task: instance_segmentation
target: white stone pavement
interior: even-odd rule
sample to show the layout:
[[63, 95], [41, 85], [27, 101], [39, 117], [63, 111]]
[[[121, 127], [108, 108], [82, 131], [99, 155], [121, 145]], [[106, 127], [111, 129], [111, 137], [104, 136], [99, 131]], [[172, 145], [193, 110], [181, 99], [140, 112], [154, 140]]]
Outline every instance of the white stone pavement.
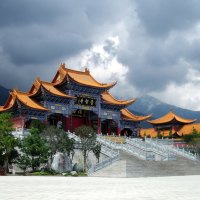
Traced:
[[140, 178], [108, 178], [86, 177], [56, 177], [16, 176], [11, 176], [3, 177], [0, 177], [0, 200], [66, 200], [130, 200], [200, 200], [200, 176], [186, 176], [162, 177]]

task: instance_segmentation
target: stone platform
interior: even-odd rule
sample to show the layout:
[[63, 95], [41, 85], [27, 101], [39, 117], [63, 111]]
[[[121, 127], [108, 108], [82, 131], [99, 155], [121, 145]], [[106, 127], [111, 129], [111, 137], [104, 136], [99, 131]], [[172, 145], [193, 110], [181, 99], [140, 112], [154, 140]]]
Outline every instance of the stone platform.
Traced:
[[139, 178], [108, 178], [86, 177], [58, 177], [14, 176], [9, 176], [5, 177], [0, 177], [0, 199], [3, 200], [61, 200], [65, 199], [70, 200], [137, 200], [200, 200], [200, 176], [185, 176], [161, 177]]

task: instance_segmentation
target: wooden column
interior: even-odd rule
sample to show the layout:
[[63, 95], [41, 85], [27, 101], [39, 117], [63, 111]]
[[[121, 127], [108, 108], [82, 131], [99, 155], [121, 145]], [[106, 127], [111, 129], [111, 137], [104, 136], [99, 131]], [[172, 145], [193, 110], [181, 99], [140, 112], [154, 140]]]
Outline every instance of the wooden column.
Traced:
[[107, 131], [108, 135], [112, 134], [110, 133], [111, 131], [109, 122], [107, 122]]
[[118, 125], [117, 132], [117, 133], [120, 138], [121, 129]]
[[98, 133], [100, 136], [101, 132], [101, 120], [102, 119], [98, 118]]
[[72, 118], [73, 118], [71, 113], [70, 118], [70, 131], [73, 132], [73, 122]]

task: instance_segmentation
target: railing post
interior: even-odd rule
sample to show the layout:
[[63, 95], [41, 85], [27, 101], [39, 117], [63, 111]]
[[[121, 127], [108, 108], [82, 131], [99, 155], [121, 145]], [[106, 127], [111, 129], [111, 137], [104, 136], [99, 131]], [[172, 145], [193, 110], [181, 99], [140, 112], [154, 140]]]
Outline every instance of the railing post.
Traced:
[[146, 135], [145, 137], [145, 160], [147, 160], [147, 153], [146, 140]]

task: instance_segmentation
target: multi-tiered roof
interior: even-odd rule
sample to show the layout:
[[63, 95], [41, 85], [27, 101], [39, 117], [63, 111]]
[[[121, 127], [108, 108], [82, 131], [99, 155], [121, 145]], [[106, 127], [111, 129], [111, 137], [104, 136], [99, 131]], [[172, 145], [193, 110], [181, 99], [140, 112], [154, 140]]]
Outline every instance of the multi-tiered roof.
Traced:
[[121, 109], [121, 115], [122, 119], [131, 121], [136, 122], [142, 121], [147, 119], [152, 115], [144, 116], [137, 116], [133, 114], [125, 108], [134, 102], [135, 102], [135, 99], [127, 100], [118, 100], [111, 95], [108, 90], [114, 86], [117, 82], [107, 83], [101, 83], [95, 80], [90, 73], [88, 69], [82, 72], [82, 71], [73, 70], [68, 68], [65, 68], [65, 64], [61, 64], [55, 76], [52, 81], [53, 82], [48, 82], [40, 80], [40, 78], [36, 78], [36, 79], [28, 92], [22, 92], [17, 89], [13, 89], [10, 93], [9, 97], [5, 105], [0, 107], [0, 112], [9, 111], [14, 108], [18, 106], [18, 102], [26, 107], [36, 110], [45, 111], [50, 111], [38, 102], [36, 97], [38, 97], [42, 95], [44, 91], [51, 94], [51, 95], [63, 98], [70, 99], [77, 98], [74, 96], [72, 96], [60, 90], [60, 86], [61, 86], [65, 83], [72, 81], [82, 86], [95, 88], [102, 89], [101, 100], [104, 105], [114, 105]]
[[98, 88], [110, 89], [112, 87], [116, 84], [116, 82], [108, 83], [100, 83], [94, 79], [91, 75], [89, 70], [86, 68], [84, 72], [80, 71], [74, 70], [67, 68], [66, 69], [64, 64], [61, 64], [54, 78], [53, 79], [52, 83], [57, 86], [62, 84], [70, 79], [79, 84], [84, 86], [88, 86]]

